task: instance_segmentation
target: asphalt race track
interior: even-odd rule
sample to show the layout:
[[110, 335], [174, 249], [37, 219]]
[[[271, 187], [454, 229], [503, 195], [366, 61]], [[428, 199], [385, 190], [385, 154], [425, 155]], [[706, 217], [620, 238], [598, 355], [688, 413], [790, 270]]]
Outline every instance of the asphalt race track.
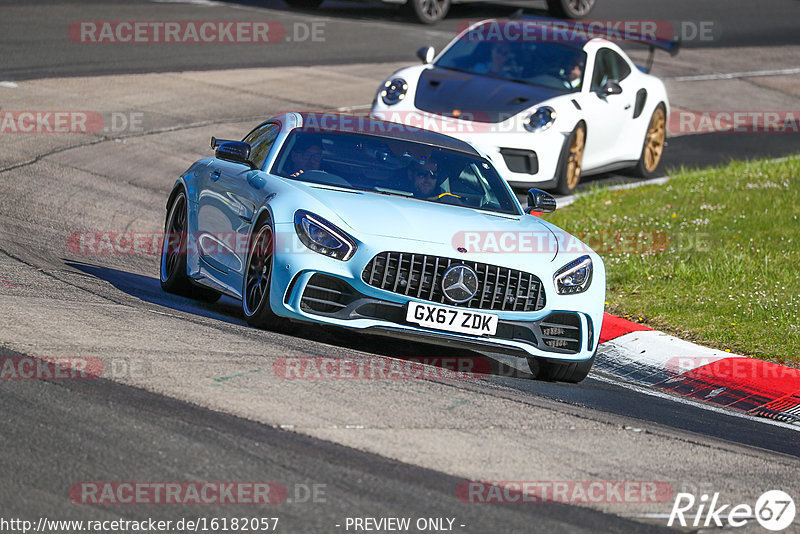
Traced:
[[[157, 235], [163, 227], [165, 201], [176, 176], [197, 158], [208, 155], [208, 137], [237, 138], [267, 115], [290, 109], [364, 108], [382, 78], [413, 59], [421, 44], [444, 45], [464, 20], [509, 14], [520, 7], [543, 15], [543, 3], [456, 6], [450, 19], [432, 28], [411, 23], [393, 6], [333, 1], [314, 12], [291, 11], [277, 0], [228, 2], [100, 1], [5, 1], [0, 8], [0, 83], [0, 110], [91, 110], [103, 116], [106, 128], [90, 134], [0, 134], [0, 358], [84, 358], [102, 364], [102, 377], [77, 380], [0, 380], [0, 519], [59, 520], [279, 518], [277, 532], [355, 532], [347, 518], [450, 518], [456, 532], [664, 532], [676, 492], [719, 494], [726, 504], [754, 503], [766, 490], [779, 489], [800, 497], [798, 428], [736, 415], [642, 391], [596, 372], [578, 386], [532, 381], [513, 360], [491, 360], [492, 374], [471, 381], [434, 377], [412, 380], [292, 380], [279, 377], [274, 367], [285, 358], [446, 358], [464, 354], [432, 346], [388, 341], [309, 326], [280, 334], [246, 327], [238, 303], [226, 297], [212, 306], [165, 294], [158, 285], [158, 254], [104, 253], [74, 246], [83, 235], [116, 232]], [[800, 93], [800, 3], [790, 0], [761, 1], [755, 18], [752, 1], [647, 3], [601, 0], [595, 18], [712, 22], [711, 40], [688, 41], [678, 57], [658, 56], [654, 72], [666, 81], [674, 110], [796, 109]], [[272, 45], [95, 45], [71, 41], [67, 27], [80, 20], [275, 20], [291, 31], [317, 22], [323, 41], [286, 41]], [[93, 483], [206, 482], [275, 482], [286, 489], [285, 501], [273, 504], [168, 504], [94, 503], [76, 499], [74, 488]], [[458, 487], [474, 480], [591, 483], [621, 481], [652, 483], [670, 488], [670, 494], [649, 502], [607, 499], [592, 502], [483, 504], [465, 501]], [[734, 158], [778, 157], [798, 151], [798, 135], [671, 132], [664, 170], [714, 164]], [[604, 186], [632, 180], [607, 174], [586, 183]], [[109, 117], [126, 118], [128, 126], [108, 129]], [[753, 519], [738, 532], [764, 532]], [[79, 531], [76, 527], [52, 528], [51, 533]], [[787, 531], [800, 531], [800, 518]]]

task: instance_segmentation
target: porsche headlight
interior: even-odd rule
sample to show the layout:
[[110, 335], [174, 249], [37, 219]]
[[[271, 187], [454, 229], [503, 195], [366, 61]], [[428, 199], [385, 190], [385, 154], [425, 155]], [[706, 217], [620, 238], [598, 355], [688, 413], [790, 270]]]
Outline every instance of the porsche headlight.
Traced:
[[323, 218], [303, 210], [299, 210], [295, 213], [294, 222], [296, 232], [301, 242], [308, 248], [318, 253], [344, 261], [350, 259], [355, 252], [357, 247], [355, 241], [347, 234], [334, 225]]
[[380, 95], [384, 103], [391, 106], [396, 104], [405, 98], [408, 88], [406, 81], [401, 78], [395, 78], [386, 82], [380, 92]]
[[533, 132], [548, 129], [554, 122], [557, 116], [556, 112], [552, 107], [546, 106], [542, 106], [535, 110], [524, 123], [526, 130]]
[[557, 271], [554, 276], [554, 283], [558, 294], [574, 294], [583, 292], [587, 290], [591, 284], [593, 267], [590, 256], [581, 256], [581, 257], [567, 264]]

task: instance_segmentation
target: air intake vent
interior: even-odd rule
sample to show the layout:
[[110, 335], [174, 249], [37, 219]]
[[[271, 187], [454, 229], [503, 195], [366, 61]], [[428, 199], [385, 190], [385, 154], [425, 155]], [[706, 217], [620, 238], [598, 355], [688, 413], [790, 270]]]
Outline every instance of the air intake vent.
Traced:
[[351, 286], [345, 282], [337, 278], [321, 274], [314, 274], [306, 286], [300, 304], [301, 310], [325, 314], [332, 314], [346, 307], [357, 296]]
[[549, 348], [556, 349], [560, 352], [567, 352], [576, 353], [580, 351], [581, 341], [581, 330], [580, 319], [578, 315], [573, 313], [563, 313], [559, 312], [548, 315], [544, 320], [539, 323], [544, 344]]

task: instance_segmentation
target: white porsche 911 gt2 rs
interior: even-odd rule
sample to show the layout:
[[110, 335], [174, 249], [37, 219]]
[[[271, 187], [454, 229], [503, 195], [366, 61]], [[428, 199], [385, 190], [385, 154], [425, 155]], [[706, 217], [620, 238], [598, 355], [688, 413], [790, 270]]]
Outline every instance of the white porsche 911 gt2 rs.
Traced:
[[[376, 118], [434, 129], [469, 142], [491, 157], [495, 166], [514, 188], [549, 188], [565, 195], [573, 191], [582, 177], [625, 168], [644, 178], [656, 174], [665, 146], [669, 102], [664, 84], [644, 67], [637, 67], [622, 49], [611, 40], [576, 30], [567, 23], [549, 24], [536, 20], [485, 20], [466, 28], [435, 58], [432, 47], [423, 47], [418, 53], [424, 64], [404, 68], [391, 75], [379, 88], [370, 113]], [[655, 47], [676, 53], [678, 43], [649, 36], [624, 35], [622, 39], [650, 46], [650, 65]]]

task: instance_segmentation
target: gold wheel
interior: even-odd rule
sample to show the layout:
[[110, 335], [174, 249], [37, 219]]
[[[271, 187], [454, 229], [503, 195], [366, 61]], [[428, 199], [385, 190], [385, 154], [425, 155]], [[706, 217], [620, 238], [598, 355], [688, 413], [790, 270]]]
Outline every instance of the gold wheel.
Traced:
[[644, 148], [643, 161], [645, 170], [649, 173], [653, 172], [657, 168], [662, 156], [665, 142], [666, 130], [665, 112], [660, 106], [654, 112], [650, 122], [646, 136]]
[[583, 127], [578, 127], [575, 131], [572, 143], [570, 147], [569, 152], [566, 170], [566, 183], [569, 190], [572, 190], [579, 184], [582, 166], [582, 159], [585, 142], [585, 133]]

